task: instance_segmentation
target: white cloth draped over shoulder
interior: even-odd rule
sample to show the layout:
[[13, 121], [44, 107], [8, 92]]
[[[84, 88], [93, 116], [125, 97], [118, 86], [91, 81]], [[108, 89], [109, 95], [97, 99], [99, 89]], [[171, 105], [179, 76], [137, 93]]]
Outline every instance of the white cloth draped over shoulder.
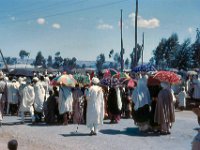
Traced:
[[34, 89], [35, 95], [34, 106], [34, 107], [37, 112], [42, 112], [43, 110], [43, 105], [44, 101], [45, 91], [41, 83], [40, 82], [39, 80], [36, 84], [35, 82]]
[[135, 105], [134, 104], [134, 109], [137, 110], [147, 104], [150, 104], [151, 100], [150, 98], [150, 94], [148, 88], [146, 84], [146, 79], [140, 78], [137, 83], [137, 86], [134, 90], [132, 95], [132, 99]]
[[9, 104], [18, 104], [19, 100], [19, 83], [17, 82], [8, 82], [7, 85], [7, 100]]
[[116, 90], [117, 98], [118, 109], [121, 110], [122, 109], [122, 105], [121, 94], [120, 89], [118, 87], [114, 90]]
[[31, 112], [29, 111], [33, 112], [33, 105], [35, 97], [35, 94], [34, 89], [31, 85], [27, 85], [22, 89], [21, 90], [21, 96], [22, 100], [20, 104], [20, 108], [19, 111], [24, 112], [28, 111]]
[[104, 114], [104, 101], [103, 92], [102, 88], [96, 85], [94, 85], [89, 88], [89, 91], [86, 96], [87, 98], [87, 110], [86, 125], [91, 128], [92, 127], [97, 125], [101, 125], [103, 124]]
[[59, 90], [59, 94], [58, 105], [59, 113], [62, 114], [66, 113], [67, 112], [72, 112], [73, 110], [73, 98], [71, 88], [65, 86], [61, 86]]
[[194, 89], [193, 98], [196, 99], [200, 99], [200, 80], [198, 79], [194, 79], [193, 81]]

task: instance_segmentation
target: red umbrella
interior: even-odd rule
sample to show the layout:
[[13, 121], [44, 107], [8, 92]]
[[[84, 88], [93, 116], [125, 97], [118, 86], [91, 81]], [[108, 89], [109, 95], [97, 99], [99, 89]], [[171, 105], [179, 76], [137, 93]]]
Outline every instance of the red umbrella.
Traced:
[[176, 74], [176, 73], [168, 71], [158, 71], [154, 76], [153, 78], [157, 79], [162, 82], [169, 82], [167, 83], [175, 84], [180, 83], [180, 79], [179, 75]]

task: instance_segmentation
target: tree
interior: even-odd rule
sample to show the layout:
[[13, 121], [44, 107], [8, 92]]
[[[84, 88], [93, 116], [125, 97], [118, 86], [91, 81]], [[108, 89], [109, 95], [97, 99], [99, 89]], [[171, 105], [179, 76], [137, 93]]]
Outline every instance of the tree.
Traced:
[[86, 67], [86, 65], [84, 64], [82, 64], [81, 68], [85, 69]]
[[47, 61], [47, 67], [52, 67], [53, 63], [52, 55], [51, 57], [49, 54]]
[[125, 66], [127, 70], [129, 67], [129, 60], [128, 57], [125, 61]]
[[105, 63], [105, 56], [102, 52], [98, 57], [97, 55], [96, 64], [97, 72], [100, 73], [103, 68], [103, 64]]
[[109, 53], [109, 57], [110, 59], [113, 55], [114, 54], [114, 50], [112, 48]]
[[177, 50], [175, 54], [174, 52], [175, 59], [172, 62], [172, 67], [175, 68], [182, 69], [186, 70], [192, 66], [193, 62], [192, 58], [193, 54], [192, 56], [192, 51], [190, 45], [190, 39], [186, 39], [183, 43], [183, 44], [180, 45]]
[[[141, 59], [142, 46], [138, 44], [137, 45], [137, 63], [135, 64], [138, 64], [140, 57]], [[134, 66], [135, 50], [135, 47], [130, 55], [131, 61], [131, 68], [135, 67]]]
[[46, 61], [43, 56], [41, 51], [39, 51], [36, 57], [34, 64], [36, 66], [41, 66], [46, 67]]
[[60, 55], [60, 52], [56, 52], [55, 55], [55, 60], [53, 64], [53, 68], [57, 68], [56, 69], [60, 68], [63, 64], [63, 59]]
[[173, 63], [175, 60], [175, 55], [173, 54], [177, 53], [178, 48], [180, 45], [179, 46], [178, 35], [175, 33], [171, 35], [168, 39], [162, 38], [160, 42], [156, 48], [157, 49], [153, 50], [154, 59], [156, 67], [161, 69], [165, 68], [169, 68], [173, 67]]
[[30, 53], [25, 51], [26, 50], [21, 50], [19, 53], [20, 58], [23, 59], [26, 57], [27, 57], [31, 54]]
[[67, 71], [68, 72], [72, 70], [74, 67], [75, 69], [77, 65], [76, 64], [76, 60], [77, 60], [74, 56], [71, 60], [70, 58], [65, 58], [63, 61], [63, 70]]
[[193, 55], [194, 63], [193, 67], [200, 67], [200, 32], [197, 28], [196, 33], [197, 31], [196, 35], [196, 39], [194, 43], [195, 44], [191, 44], [193, 45], [190, 47], [192, 47]]

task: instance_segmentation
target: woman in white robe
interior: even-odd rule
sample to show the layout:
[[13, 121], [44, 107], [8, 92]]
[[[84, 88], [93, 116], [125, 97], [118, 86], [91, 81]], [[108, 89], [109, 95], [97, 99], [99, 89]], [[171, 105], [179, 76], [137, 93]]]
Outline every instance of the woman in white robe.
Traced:
[[58, 104], [59, 114], [61, 115], [65, 115], [63, 116], [64, 118], [64, 123], [62, 124], [67, 125], [68, 123], [68, 119], [70, 116], [73, 110], [73, 98], [71, 88], [64, 86], [61, 85], [59, 89], [59, 93]]
[[93, 77], [92, 82], [93, 84], [89, 89], [88, 95], [86, 95], [87, 99], [87, 105], [86, 124], [90, 129], [91, 130], [90, 135], [97, 135], [98, 129], [98, 125], [102, 125], [103, 124], [104, 114], [104, 102], [103, 91], [101, 87], [97, 85], [99, 83], [99, 79], [95, 77]]
[[196, 100], [200, 100], [200, 82], [197, 75], [195, 77], [194, 75], [193, 82], [194, 90], [193, 94], [193, 98]]
[[150, 110], [150, 104], [151, 102], [149, 90], [147, 86], [146, 78], [140, 78], [137, 83], [137, 87], [134, 90], [132, 94], [132, 99], [134, 104], [133, 117], [134, 120], [136, 125], [138, 126], [140, 131], [144, 131], [148, 129], [149, 128]]

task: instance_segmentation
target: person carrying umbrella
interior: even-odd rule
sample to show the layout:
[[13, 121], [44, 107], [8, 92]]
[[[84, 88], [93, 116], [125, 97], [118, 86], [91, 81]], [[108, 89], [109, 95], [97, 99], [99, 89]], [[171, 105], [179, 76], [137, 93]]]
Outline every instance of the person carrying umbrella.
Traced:
[[155, 111], [154, 121], [158, 123], [159, 124], [160, 132], [163, 136], [164, 135], [170, 134], [170, 129], [172, 125], [173, 122], [175, 122], [175, 116], [174, 109], [173, 96], [171, 92], [170, 85], [170, 84], [166, 82], [162, 82], [161, 85], [162, 89], [159, 93]]

